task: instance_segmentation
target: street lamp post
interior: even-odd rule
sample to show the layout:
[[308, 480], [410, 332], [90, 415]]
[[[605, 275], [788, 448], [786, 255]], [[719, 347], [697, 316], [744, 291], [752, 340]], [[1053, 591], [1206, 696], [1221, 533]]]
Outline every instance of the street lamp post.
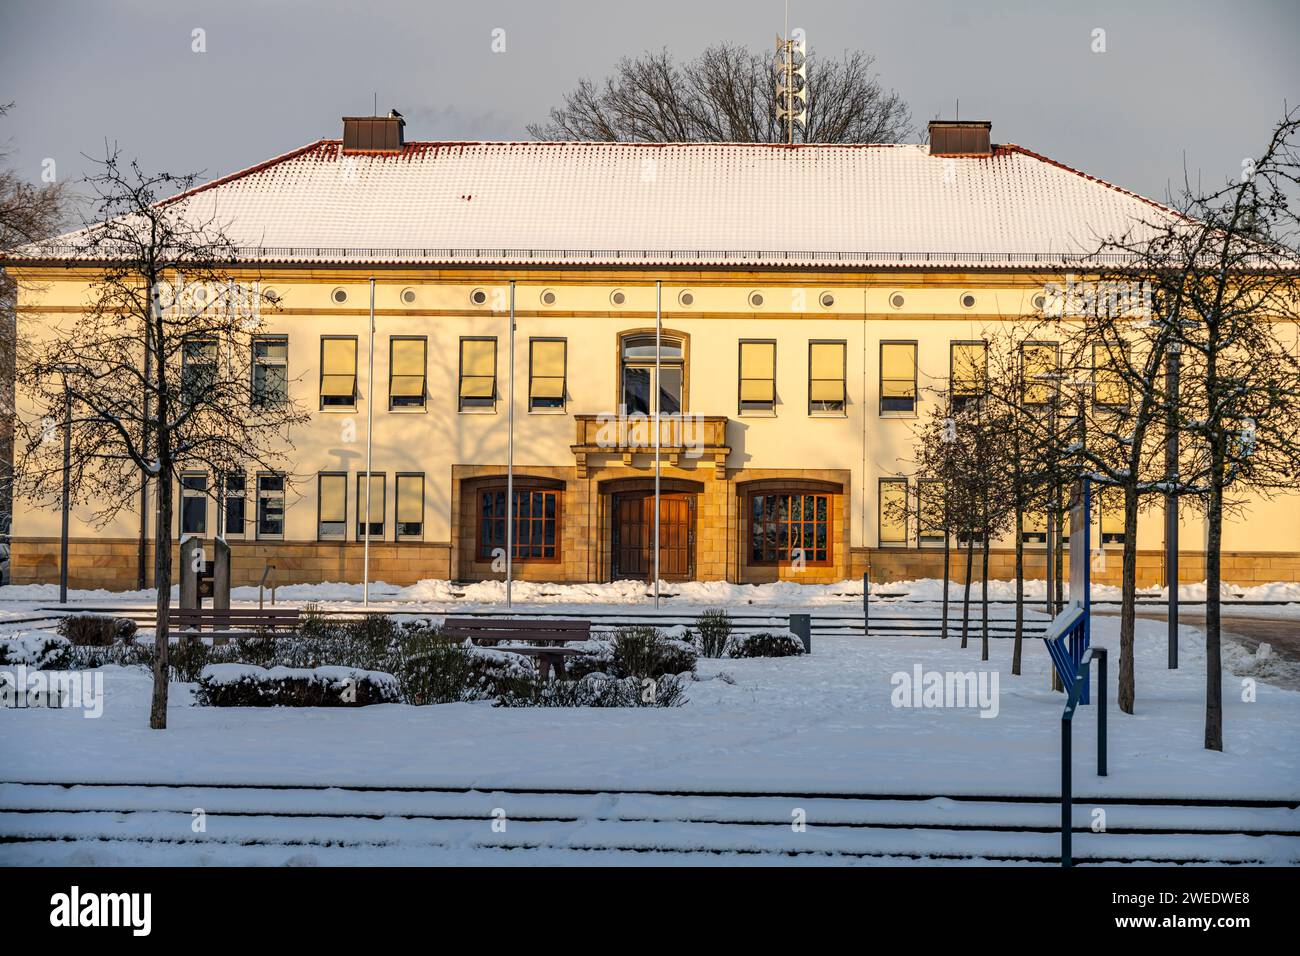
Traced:
[[1178, 343], [1173, 341], [1170, 346], [1166, 363], [1167, 388], [1170, 403], [1167, 414], [1166, 457], [1166, 469], [1169, 486], [1165, 498], [1166, 583], [1168, 594], [1167, 621], [1168, 669], [1178, 669], [1179, 571], [1179, 514], [1177, 488], [1179, 473], [1179, 433], [1177, 425], [1177, 407], [1179, 392], [1180, 354]]
[[60, 573], [60, 605], [66, 605], [68, 594], [68, 568], [70, 505], [70, 478], [71, 432], [72, 422], [71, 415], [72, 403], [65, 372], [64, 377], [65, 407], [63, 443], [63, 464], [61, 508]]

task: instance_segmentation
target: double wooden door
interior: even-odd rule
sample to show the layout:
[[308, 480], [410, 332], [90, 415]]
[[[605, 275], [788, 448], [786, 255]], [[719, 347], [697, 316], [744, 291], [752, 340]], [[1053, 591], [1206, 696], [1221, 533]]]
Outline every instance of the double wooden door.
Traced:
[[[655, 501], [653, 492], [615, 495], [613, 502], [612, 531], [613, 578], [618, 579], [638, 579], [650, 581], [653, 576], [653, 534]], [[695, 523], [695, 495], [669, 492], [660, 496], [660, 576], [662, 580], [690, 580], [694, 577]]]

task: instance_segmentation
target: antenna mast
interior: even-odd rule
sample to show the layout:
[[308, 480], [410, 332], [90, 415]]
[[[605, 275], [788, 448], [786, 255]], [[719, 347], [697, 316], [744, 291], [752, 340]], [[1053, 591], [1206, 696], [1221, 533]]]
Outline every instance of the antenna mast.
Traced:
[[799, 123], [806, 131], [806, 115], [808, 99], [806, 68], [806, 43], [804, 31], [796, 27], [792, 35], [788, 28], [788, 3], [786, 4], [786, 36], [778, 35], [776, 39], [776, 90], [777, 94], [776, 119], [785, 126], [787, 145], [793, 145], [795, 125]]

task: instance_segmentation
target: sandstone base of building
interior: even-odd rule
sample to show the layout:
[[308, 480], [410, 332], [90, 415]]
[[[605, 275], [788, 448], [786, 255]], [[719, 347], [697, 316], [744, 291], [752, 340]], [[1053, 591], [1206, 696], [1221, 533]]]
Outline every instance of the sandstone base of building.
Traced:
[[[268, 564], [274, 566], [273, 584], [362, 582], [364, 546], [360, 543], [232, 541], [232, 579], [235, 586], [258, 585]], [[872, 581], [884, 583], [921, 578], [941, 578], [944, 569], [942, 549], [852, 549], [844, 563], [837, 561], [831, 578], [823, 568], [803, 576], [792, 568], [779, 568], [779, 579], [799, 583], [822, 583], [844, 577], [859, 578], [869, 567]], [[75, 589], [131, 590], [137, 586], [137, 542], [127, 539], [73, 539], [69, 546], [69, 585]], [[463, 565], [454, 576], [451, 544], [440, 542], [383, 542], [370, 545], [370, 579], [403, 586], [424, 579], [467, 578]], [[1300, 554], [1231, 552], [1222, 556], [1222, 576], [1225, 583], [1246, 586], [1275, 581], [1300, 581]], [[57, 583], [59, 576], [59, 541], [51, 539], [17, 539], [11, 545], [11, 572], [13, 584]], [[586, 573], [586, 567], [567, 563], [546, 565], [516, 564], [516, 579], [575, 583], [608, 578]], [[699, 580], [742, 580], [745, 584], [778, 579], [777, 568], [764, 577], [757, 570], [719, 560], [701, 563]], [[1138, 551], [1137, 580], [1138, 587], [1162, 586], [1165, 572], [1163, 551]], [[1093, 581], [1104, 584], [1119, 585], [1122, 559], [1120, 549], [1106, 549], [1104, 561], [1093, 560]], [[989, 576], [993, 581], [1014, 579], [1014, 551], [999, 549], [990, 552]], [[1180, 553], [1180, 581], [1192, 584], [1205, 580], [1204, 558], [1200, 552]], [[1046, 554], [1039, 549], [1025, 552], [1025, 578], [1044, 579]], [[960, 583], [966, 576], [965, 552], [953, 548], [949, 578]], [[504, 579], [504, 575], [476, 562], [470, 579]], [[981, 580], [981, 554], [975, 550], [971, 580]], [[146, 580], [153, 580], [153, 548], [146, 549]], [[173, 569], [179, 565], [179, 548], [173, 553]]]

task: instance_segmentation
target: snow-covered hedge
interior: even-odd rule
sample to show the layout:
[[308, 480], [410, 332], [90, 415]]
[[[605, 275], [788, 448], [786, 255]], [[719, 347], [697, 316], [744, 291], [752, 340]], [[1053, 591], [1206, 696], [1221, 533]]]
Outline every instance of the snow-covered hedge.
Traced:
[[32, 631], [18, 634], [0, 639], [0, 665], [24, 665], [30, 668], [48, 670], [66, 670], [72, 667], [72, 646], [68, 639], [50, 632]]
[[797, 656], [806, 653], [801, 639], [788, 629], [748, 634], [733, 634], [729, 639], [724, 656], [730, 658], [778, 657]]
[[583, 652], [566, 659], [566, 669], [575, 680], [592, 673], [619, 678], [651, 678], [695, 672], [699, 653], [688, 629], [680, 626], [661, 630], [646, 626], [635, 626], [598, 634], [588, 641], [566, 645]]
[[619, 678], [597, 673], [592, 673], [575, 680], [557, 680], [546, 682], [536, 679], [527, 686], [519, 687], [498, 697], [496, 705], [504, 707], [676, 707], [686, 704], [683, 678], [673, 675], [665, 675], [657, 679], [627, 677]]
[[210, 664], [203, 668], [196, 685], [195, 702], [204, 706], [362, 706], [370, 704], [396, 702], [399, 698], [398, 682], [391, 674], [339, 666], [327, 666], [309, 669], [278, 666], [266, 669], [251, 664]]

